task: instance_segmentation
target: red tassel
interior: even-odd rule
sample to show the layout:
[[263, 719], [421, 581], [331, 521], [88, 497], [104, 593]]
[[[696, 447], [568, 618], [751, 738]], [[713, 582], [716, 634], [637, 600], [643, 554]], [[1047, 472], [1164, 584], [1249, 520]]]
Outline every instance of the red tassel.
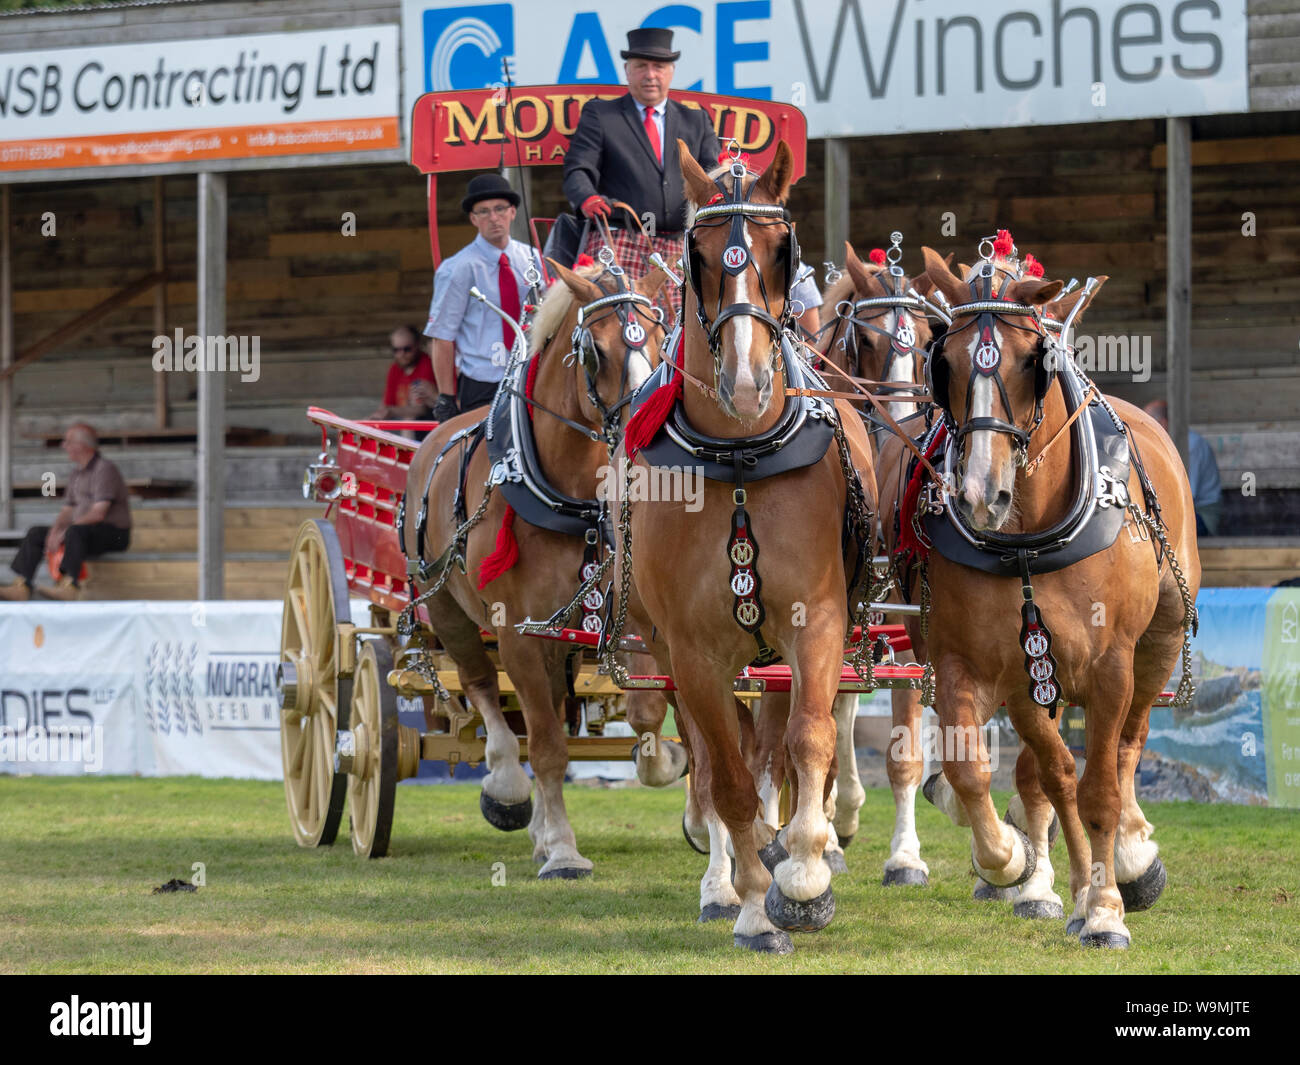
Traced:
[[874, 265], [883, 266], [886, 261], [886, 254], [884, 250], [880, 248], [874, 248], [869, 254], [869, 259]]
[[1014, 243], [1012, 236], [1008, 230], [1003, 229], [998, 231], [993, 247], [996, 256], [1003, 258], [1009, 257], [1012, 253], [1014, 249]]
[[575, 268], [581, 268], [595, 266], [597, 262], [589, 255], [584, 253], [579, 255], [575, 263]]
[[1027, 254], [1024, 262], [1023, 271], [1026, 276], [1037, 278], [1042, 278], [1044, 275], [1044, 268], [1042, 264], [1034, 258], [1033, 254]]
[[507, 504], [493, 553], [484, 558], [480, 566], [477, 588], [481, 590], [489, 583], [502, 575], [514, 566], [518, 559], [518, 544], [512, 529], [516, 513], [511, 506]]
[[637, 411], [629, 421], [624, 436], [626, 454], [633, 460], [643, 448], [649, 446], [670, 415], [675, 405], [682, 396], [684, 377], [677, 373], [669, 383], [658, 388]]

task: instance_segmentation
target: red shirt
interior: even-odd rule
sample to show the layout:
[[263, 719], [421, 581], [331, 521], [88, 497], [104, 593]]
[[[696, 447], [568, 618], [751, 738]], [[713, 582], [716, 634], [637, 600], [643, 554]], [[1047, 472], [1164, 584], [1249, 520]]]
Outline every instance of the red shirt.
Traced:
[[382, 402], [384, 406], [393, 407], [407, 406], [411, 404], [410, 391], [411, 385], [417, 380], [424, 380], [435, 385], [435, 380], [430, 357], [422, 352], [413, 367], [408, 372], [394, 362], [390, 365]]

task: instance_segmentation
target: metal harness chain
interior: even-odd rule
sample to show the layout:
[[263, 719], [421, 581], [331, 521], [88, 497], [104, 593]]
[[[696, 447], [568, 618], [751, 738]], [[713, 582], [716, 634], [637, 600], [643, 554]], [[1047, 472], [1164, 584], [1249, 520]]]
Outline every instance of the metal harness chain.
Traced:
[[[861, 626], [860, 640], [850, 660], [850, 664], [859, 677], [875, 690], [873, 645], [869, 635], [869, 607], [875, 591], [875, 575], [872, 567], [866, 596], [859, 599], [856, 589], [849, 589], [852, 600], [845, 643], [851, 641], [854, 628]], [[869, 535], [873, 525], [860, 480], [852, 464], [850, 452], [840, 418], [834, 419], [834, 432], [846, 494], [846, 504], [850, 509], [850, 522], [864, 535]]]
[[1182, 652], [1182, 673], [1173, 699], [1169, 705], [1176, 707], [1185, 707], [1190, 703], [1196, 689], [1191, 677], [1191, 661], [1190, 642], [1193, 632], [1198, 628], [1198, 613], [1192, 599], [1184, 576], [1165, 534], [1163, 521], [1135, 508], [1130, 511], [1137, 513], [1155, 536], [1164, 551], [1178, 586], [1184, 607]]
[[[929, 628], [929, 617], [931, 602], [931, 592], [928, 580], [928, 566], [923, 562], [918, 561], [920, 584], [920, 630], [923, 639], [928, 640]], [[923, 705], [933, 706], [935, 701], [935, 688], [933, 666], [928, 654], [923, 669], [923, 676], [919, 686]]]
[[[630, 499], [631, 463], [626, 463], [624, 471], [624, 480], [618, 527], [622, 548], [622, 568], [618, 608], [612, 625], [607, 629], [601, 646], [602, 670], [608, 674], [621, 689], [629, 683], [628, 671], [616, 655], [624, 631], [630, 591], [632, 564], [632, 537], [630, 527]], [[605, 560], [611, 563], [615, 552], [609, 552]]]
[[405, 631], [413, 631], [415, 614], [416, 609], [439, 592], [451, 574], [454, 560], [463, 550], [465, 539], [470, 531], [482, 518], [485, 513], [495, 484], [490, 480], [486, 483], [483, 497], [476, 511], [457, 529], [442, 556], [445, 560], [440, 576], [432, 587], [410, 602], [399, 617], [399, 632], [403, 631], [400, 627], [403, 622], [409, 627]]

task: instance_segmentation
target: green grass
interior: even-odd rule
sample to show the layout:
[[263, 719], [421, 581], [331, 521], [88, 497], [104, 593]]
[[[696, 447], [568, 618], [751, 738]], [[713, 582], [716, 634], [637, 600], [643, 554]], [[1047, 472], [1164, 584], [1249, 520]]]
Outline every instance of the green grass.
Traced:
[[[74, 973], [165, 972], [1129, 972], [1279, 972], [1300, 970], [1300, 812], [1176, 803], [1148, 805], [1170, 882], [1156, 908], [1127, 918], [1135, 946], [1128, 953], [1086, 952], [1064, 933], [1063, 923], [1015, 920], [1008, 905], [972, 902], [968, 835], [921, 802], [916, 818], [933, 885], [927, 890], [881, 888], [879, 881], [893, 817], [889, 792], [869, 791], [861, 832], [847, 852], [851, 873], [835, 879], [838, 915], [827, 931], [796, 938], [792, 957], [756, 956], [733, 948], [728, 924], [696, 925], [702, 857], [687, 849], [680, 833], [681, 790], [569, 788], [568, 801], [581, 849], [597, 866], [588, 882], [537, 882], [526, 833], [497, 833], [479, 817], [475, 785], [399, 788], [391, 858], [368, 862], [353, 857], [344, 828], [334, 848], [305, 851], [293, 845], [279, 784], [188, 779], [0, 778], [0, 971]], [[176, 876], [189, 880], [193, 862], [205, 862], [207, 885], [196, 893], [152, 895], [151, 888]], [[1061, 844], [1053, 852], [1060, 885], [1067, 877]], [[492, 865], [504, 862], [506, 885], [492, 886]]]

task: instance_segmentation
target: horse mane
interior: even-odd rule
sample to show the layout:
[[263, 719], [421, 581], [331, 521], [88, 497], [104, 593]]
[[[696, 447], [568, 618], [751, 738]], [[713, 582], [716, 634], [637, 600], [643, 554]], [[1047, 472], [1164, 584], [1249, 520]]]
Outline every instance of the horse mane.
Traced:
[[[574, 302], [574, 293], [563, 281], [558, 280], [550, 286], [538, 307], [529, 331], [529, 354], [534, 355], [543, 350], [560, 329]], [[597, 265], [577, 268], [574, 272], [594, 282], [603, 269]]]

